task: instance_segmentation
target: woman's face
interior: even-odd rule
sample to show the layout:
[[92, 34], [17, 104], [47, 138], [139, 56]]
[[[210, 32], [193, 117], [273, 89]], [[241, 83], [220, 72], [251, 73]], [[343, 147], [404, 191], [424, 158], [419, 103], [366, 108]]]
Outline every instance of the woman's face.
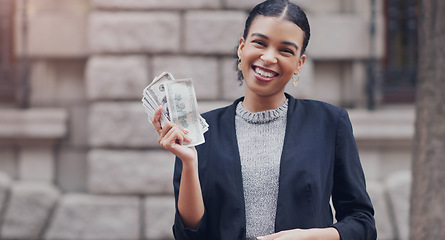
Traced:
[[264, 97], [277, 96], [277, 94], [283, 94], [285, 86], [291, 78], [293, 74], [298, 74], [305, 60], [305, 55], [301, 56], [300, 54], [304, 36], [303, 30], [291, 21], [286, 20], [275, 17], [259, 16], [252, 22], [246, 39], [241, 38], [239, 42], [238, 55], [241, 61], [241, 68], [246, 84], [246, 96], [253, 94], [257, 96]]

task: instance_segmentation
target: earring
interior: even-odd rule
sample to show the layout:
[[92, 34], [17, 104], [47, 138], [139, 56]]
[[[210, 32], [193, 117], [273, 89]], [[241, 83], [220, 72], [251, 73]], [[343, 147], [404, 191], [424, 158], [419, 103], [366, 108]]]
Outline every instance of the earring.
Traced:
[[238, 59], [238, 63], [237, 67], [238, 65], [238, 70], [242, 71], [240, 70], [242, 70], [241, 65], [241, 59]]
[[300, 78], [299, 74], [295, 75], [293, 75], [292, 78], [293, 82], [292, 82], [294, 87], [297, 87], [298, 83], [298, 82]]

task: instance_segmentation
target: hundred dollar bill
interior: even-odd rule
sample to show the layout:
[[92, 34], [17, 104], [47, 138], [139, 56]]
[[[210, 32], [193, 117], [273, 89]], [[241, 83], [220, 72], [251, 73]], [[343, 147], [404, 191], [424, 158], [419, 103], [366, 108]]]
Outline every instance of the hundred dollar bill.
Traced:
[[209, 126], [205, 120], [200, 114], [199, 116], [201, 127], [202, 133], [204, 133], [208, 131], [209, 127]]
[[[154, 116], [156, 109], [157, 111], [158, 106], [153, 99], [154, 98], [150, 96], [147, 89], [149, 87], [146, 87], [143, 92], [143, 96], [141, 100], [145, 110], [148, 115], [148, 121], [151, 122]], [[160, 118], [162, 127], [164, 125], [166, 121], [169, 121], [168, 117], [164, 114], [161, 114], [161, 118]]]
[[[143, 97], [141, 100], [144, 107], [145, 111], [148, 115], [148, 121], [151, 122], [153, 120], [155, 112], [157, 108], [153, 106], [153, 102], [147, 98], [149, 97], [144, 95]], [[163, 126], [168, 119], [162, 114], [161, 117], [160, 122], [161, 120], [161, 126]]]
[[[164, 125], [165, 121], [170, 121], [169, 112], [167, 101], [165, 94], [165, 82], [175, 81], [175, 79], [171, 73], [167, 72], [163, 72], [163, 73], [154, 79], [151, 84], [146, 87], [143, 92], [143, 96], [142, 101], [147, 113], [150, 121], [153, 119], [154, 113], [159, 106], [163, 106], [163, 113], [161, 116], [161, 125]], [[205, 120], [199, 115], [200, 122], [203, 133], [208, 130], [208, 125]]]
[[194, 90], [193, 83], [191, 79], [186, 79], [182, 80], [178, 80], [165, 83], [166, 88], [166, 94], [170, 117], [172, 122], [185, 128], [189, 131], [188, 135], [192, 140], [190, 143], [184, 142], [183, 146], [195, 146], [204, 143], [205, 141], [203, 133], [203, 126], [198, 112], [198, 108], [195, 91]]
[[170, 120], [168, 110], [169, 112], [165, 90], [165, 83], [167, 82], [174, 81], [174, 78], [171, 73], [165, 72], [159, 76], [154, 79], [151, 84], [147, 86], [144, 90], [144, 96], [148, 102], [152, 103], [151, 104], [155, 109], [156, 110], [158, 106], [162, 106], [163, 112], [164, 117], [169, 120]]

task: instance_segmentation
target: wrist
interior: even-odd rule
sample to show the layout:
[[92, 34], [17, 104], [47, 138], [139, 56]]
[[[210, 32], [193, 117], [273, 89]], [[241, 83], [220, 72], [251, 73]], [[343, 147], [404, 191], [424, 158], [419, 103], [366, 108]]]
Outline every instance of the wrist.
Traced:
[[183, 164], [182, 171], [183, 172], [197, 172], [198, 170], [198, 161], [196, 160], [192, 160], [188, 161], [182, 161], [182, 166]]

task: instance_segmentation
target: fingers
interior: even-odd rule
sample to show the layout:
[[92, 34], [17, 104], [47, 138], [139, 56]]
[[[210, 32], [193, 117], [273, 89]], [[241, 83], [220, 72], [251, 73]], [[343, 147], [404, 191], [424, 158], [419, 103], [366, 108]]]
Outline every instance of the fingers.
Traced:
[[167, 149], [171, 149], [177, 145], [183, 145], [184, 141], [187, 142], [191, 142], [192, 140], [187, 135], [188, 131], [182, 127], [174, 124], [170, 122], [168, 122], [157, 132], [159, 133], [159, 137], [158, 141], [161, 146]]
[[[165, 137], [169, 131], [171, 131], [173, 129], [178, 130], [184, 134], [182, 135], [186, 135], [188, 134], [188, 130], [187, 130], [181, 126], [175, 124], [171, 122], [167, 122], [158, 132], [160, 136], [161, 137]], [[190, 139], [188, 136], [185, 138]]]
[[158, 132], [159, 134], [162, 127], [161, 124], [161, 119], [160, 121], [162, 112], [162, 106], [160, 106], [155, 112], [155, 114], [153, 118], [152, 123], [155, 128]]
[[191, 140], [188, 136], [183, 133], [181, 129], [176, 128], [172, 128], [171, 130], [167, 132], [164, 136], [160, 136], [159, 139], [159, 144], [163, 147], [169, 150], [177, 145], [183, 145], [184, 142], [190, 142]]
[[175, 143], [176, 144], [182, 145], [184, 141], [185, 135], [181, 130], [175, 127], [170, 128], [164, 135], [164, 131], [166, 131], [166, 130], [165, 126], [162, 131], [163, 132], [159, 139], [159, 144], [163, 147], [168, 149], [169, 148], [174, 147]]
[[[162, 106], [159, 106], [156, 110], [152, 122], [153, 125], [160, 136], [160, 137], [164, 137], [173, 127], [179, 128], [185, 135], [189, 133], [188, 132], [184, 127], [177, 125], [172, 124], [174, 123], [169, 122], [165, 123], [165, 125], [166, 126], [162, 127], [161, 120], [162, 110]], [[192, 140], [187, 136], [184, 136], [183, 139], [189, 142]]]

